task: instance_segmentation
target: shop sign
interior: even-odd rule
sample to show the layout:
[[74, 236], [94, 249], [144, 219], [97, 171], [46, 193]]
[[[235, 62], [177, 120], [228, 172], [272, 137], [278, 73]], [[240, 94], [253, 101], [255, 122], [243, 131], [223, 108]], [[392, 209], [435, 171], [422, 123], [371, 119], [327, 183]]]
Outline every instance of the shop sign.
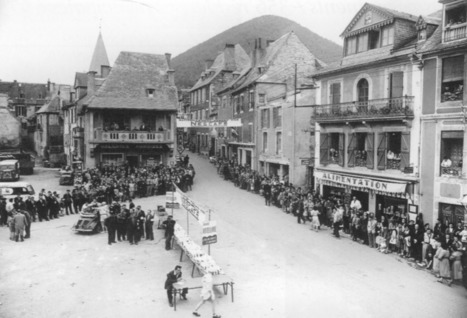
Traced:
[[365, 188], [371, 190], [384, 192], [391, 193], [405, 193], [407, 183], [399, 183], [387, 182], [370, 179], [354, 177], [337, 174], [325, 172], [318, 171], [314, 173], [316, 178], [324, 181], [328, 181], [336, 183], [353, 187]]
[[166, 192], [166, 208], [173, 208], [178, 209], [180, 206], [179, 202], [177, 199], [176, 193], [172, 192]]
[[301, 163], [301, 165], [306, 165], [306, 166], [310, 165], [311, 161], [311, 159], [300, 159]]
[[210, 221], [208, 222], [203, 224], [202, 243], [202, 245], [205, 245], [217, 243], [217, 237], [216, 222], [214, 221]]

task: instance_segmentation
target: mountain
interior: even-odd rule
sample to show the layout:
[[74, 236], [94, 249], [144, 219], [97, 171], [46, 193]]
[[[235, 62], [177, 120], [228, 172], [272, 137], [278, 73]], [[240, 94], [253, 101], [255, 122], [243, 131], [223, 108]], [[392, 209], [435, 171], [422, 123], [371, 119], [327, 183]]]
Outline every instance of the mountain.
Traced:
[[205, 66], [205, 60], [211, 59], [215, 59], [219, 51], [223, 49], [226, 43], [243, 45], [242, 46], [248, 54], [253, 47], [255, 39], [262, 38], [264, 43], [268, 40], [275, 40], [292, 30], [317, 58], [327, 63], [329, 63], [339, 60], [342, 56], [342, 47], [329, 40], [322, 37], [293, 21], [282, 17], [270, 15], [265, 15], [248, 21], [227, 30], [196, 46], [177, 56], [172, 59], [172, 66], [175, 70], [175, 79], [176, 85], [180, 88], [191, 88], [199, 77]]

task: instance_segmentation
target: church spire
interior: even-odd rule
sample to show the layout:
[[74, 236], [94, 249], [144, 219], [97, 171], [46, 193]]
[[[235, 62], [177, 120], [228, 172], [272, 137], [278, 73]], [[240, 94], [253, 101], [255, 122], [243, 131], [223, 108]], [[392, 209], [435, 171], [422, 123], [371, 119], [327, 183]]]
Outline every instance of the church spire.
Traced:
[[92, 59], [89, 70], [91, 72], [96, 72], [97, 76], [101, 76], [101, 66], [110, 66], [110, 65], [105, 47], [102, 37], [102, 35], [100, 31], [99, 34], [94, 51]]

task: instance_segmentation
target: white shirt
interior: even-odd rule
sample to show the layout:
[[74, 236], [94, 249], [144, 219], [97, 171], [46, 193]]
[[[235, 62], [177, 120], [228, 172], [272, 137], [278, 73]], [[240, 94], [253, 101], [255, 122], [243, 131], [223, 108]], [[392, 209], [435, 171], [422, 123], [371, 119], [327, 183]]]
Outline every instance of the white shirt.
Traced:
[[350, 204], [350, 208], [353, 209], [360, 210], [362, 207], [360, 201], [356, 199], [357, 200], [352, 200]]

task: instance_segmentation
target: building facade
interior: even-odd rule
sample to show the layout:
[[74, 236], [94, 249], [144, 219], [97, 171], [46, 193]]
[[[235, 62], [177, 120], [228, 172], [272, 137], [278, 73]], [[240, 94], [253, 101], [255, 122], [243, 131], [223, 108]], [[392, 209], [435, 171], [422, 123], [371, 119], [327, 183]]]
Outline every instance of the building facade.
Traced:
[[[312, 119], [315, 123], [316, 137], [315, 168], [313, 172], [316, 186], [325, 197], [332, 196], [340, 198], [347, 204], [355, 196], [361, 201], [363, 210], [375, 212], [378, 218], [384, 215], [388, 217], [408, 215], [414, 218], [419, 210], [420, 199], [420, 175], [419, 148], [421, 133], [420, 120], [422, 103], [421, 94], [421, 66], [416, 54], [419, 33], [416, 27], [418, 17], [366, 3], [355, 16], [343, 33], [344, 43], [344, 56], [340, 62], [319, 71], [315, 77], [318, 82], [318, 105], [314, 107], [314, 113]], [[439, 20], [432, 18], [426, 18], [428, 27], [425, 37], [431, 37]]]
[[421, 120], [422, 124], [422, 141], [420, 147], [422, 175], [420, 194], [421, 198], [421, 210], [429, 214], [429, 220], [432, 224], [439, 218], [443, 223], [447, 220], [454, 223], [465, 220], [465, 208], [461, 202], [467, 193], [466, 167], [462, 164], [467, 151], [466, 119], [467, 95], [463, 88], [466, 82], [467, 40], [467, 1], [446, 1], [439, 1], [442, 5], [442, 20], [432, 37], [425, 40], [418, 51], [420, 59], [423, 63], [423, 104]]
[[[216, 94], [221, 90], [237, 76], [241, 70], [245, 69], [250, 63], [248, 55], [240, 45], [226, 44], [223, 50], [217, 56], [214, 60], [207, 60], [205, 66], [205, 70], [201, 75], [197, 82], [190, 90], [190, 109], [191, 119], [195, 121], [214, 121], [220, 118], [219, 111], [221, 100]], [[208, 155], [215, 155], [220, 154], [220, 149], [218, 137], [222, 137], [222, 132], [212, 128], [197, 127], [195, 128], [190, 128], [188, 132], [192, 151]]]
[[304, 88], [303, 92], [298, 90], [311, 82], [309, 78], [318, 67], [323, 67], [324, 63], [318, 60], [293, 32], [284, 35], [275, 41], [268, 41], [264, 44], [261, 39], [257, 39], [250, 58], [251, 62], [249, 67], [241, 72], [219, 95], [224, 116], [241, 120], [242, 127], [225, 129], [222, 154], [226, 153], [229, 158], [235, 158], [239, 164], [247, 165], [263, 174], [271, 176], [275, 175], [296, 184], [302, 184], [306, 182], [306, 172], [309, 161], [310, 147], [309, 119], [312, 109], [296, 108], [300, 105], [311, 105], [313, 99], [308, 91]]
[[[167, 164], [174, 161], [175, 127], [175, 121], [178, 103], [177, 90], [174, 84], [173, 71], [170, 66], [170, 54], [160, 55], [126, 52], [121, 52], [109, 73], [104, 70], [101, 77], [95, 78], [96, 72], [92, 71], [88, 72], [87, 91], [86, 95], [90, 97], [78, 103], [78, 113], [82, 117], [83, 139], [83, 158], [85, 167], [126, 164], [132, 166], [155, 165], [161, 163]], [[98, 89], [96, 86], [97, 81], [102, 82]]]

